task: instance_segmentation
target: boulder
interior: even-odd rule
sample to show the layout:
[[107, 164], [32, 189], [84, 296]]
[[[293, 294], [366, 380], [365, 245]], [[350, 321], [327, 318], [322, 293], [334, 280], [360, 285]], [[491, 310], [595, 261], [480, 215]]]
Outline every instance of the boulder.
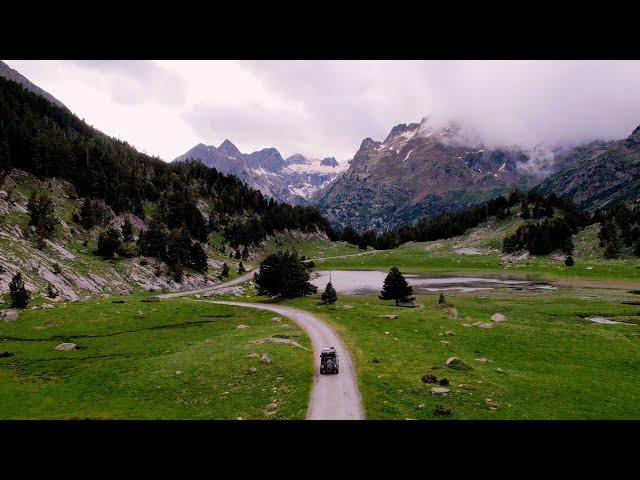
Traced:
[[449, 368], [456, 370], [464, 371], [471, 370], [471, 367], [468, 365], [462, 360], [455, 357], [449, 357], [446, 362], [445, 365]]
[[235, 328], [240, 329], [245, 329], [249, 328], [249, 326], [244, 324], [240, 324]]
[[271, 403], [270, 403], [266, 406], [265, 411], [272, 414], [273, 412], [274, 414], [278, 407], [277, 403], [273, 402]]
[[507, 318], [504, 314], [500, 313], [496, 313], [491, 316], [491, 320], [497, 323], [506, 321], [507, 319]]
[[392, 314], [382, 314], [384, 315], [380, 315], [380, 317], [385, 318], [391, 319], [395, 319], [399, 316], [398, 315]]
[[60, 351], [69, 351], [76, 350], [78, 346], [74, 343], [68, 342], [63, 342], [65, 343], [61, 343], [55, 347], [55, 350]]
[[19, 313], [17, 309], [7, 309], [9, 310], [4, 310], [0, 311], [0, 318], [1, 318], [6, 322], [16, 321], [19, 317]]
[[47, 303], [43, 303], [41, 307], [43, 309], [52, 309], [55, 307], [52, 305]]

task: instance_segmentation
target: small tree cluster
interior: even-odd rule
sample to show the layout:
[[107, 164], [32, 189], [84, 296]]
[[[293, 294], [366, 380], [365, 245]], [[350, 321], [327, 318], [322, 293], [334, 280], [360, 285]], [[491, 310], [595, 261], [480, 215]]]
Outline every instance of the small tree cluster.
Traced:
[[259, 295], [277, 296], [285, 298], [292, 298], [317, 292], [317, 288], [309, 282], [310, 275], [308, 270], [302, 263], [295, 253], [283, 252], [277, 252], [270, 255], [261, 262], [259, 271], [254, 276], [254, 280]]

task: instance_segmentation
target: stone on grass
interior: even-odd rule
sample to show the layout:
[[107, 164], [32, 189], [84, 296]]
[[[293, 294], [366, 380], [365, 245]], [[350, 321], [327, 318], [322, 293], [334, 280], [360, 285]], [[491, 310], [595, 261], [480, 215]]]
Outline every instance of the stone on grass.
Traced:
[[497, 323], [506, 321], [507, 319], [507, 317], [501, 313], [496, 313], [491, 316], [491, 320]]
[[446, 366], [449, 368], [456, 370], [464, 371], [471, 370], [471, 367], [468, 365], [462, 360], [455, 357], [449, 357], [446, 362]]
[[259, 356], [259, 354], [257, 353], [251, 353], [246, 356], [249, 358], [258, 358]]
[[489, 360], [487, 358], [481, 357], [480, 358], [476, 358], [475, 361], [482, 363], [487, 363]]
[[244, 324], [240, 324], [235, 328], [240, 329], [245, 329], [249, 328], [249, 326]]
[[263, 354], [260, 359], [260, 362], [264, 364], [270, 364], [272, 361], [270, 357], [268, 355], [264, 354]]
[[257, 370], [257, 368], [256, 367], [252, 367], [249, 369], [251, 373], [255, 373]]
[[74, 343], [68, 342], [63, 342], [65, 343], [61, 343], [55, 347], [55, 350], [60, 351], [69, 351], [76, 350], [78, 346]]
[[431, 391], [433, 394], [443, 394], [441, 395], [448, 394], [450, 391], [450, 389], [446, 387], [433, 387], [432, 386]]
[[392, 314], [382, 314], [384, 315], [380, 315], [380, 317], [385, 318], [391, 319], [395, 319], [399, 316], [398, 315]]
[[448, 330], [444, 332], [444, 335], [447, 336], [454, 336], [455, 334], [455, 332]]
[[480, 328], [485, 329], [489, 329], [493, 328], [493, 324], [485, 322], [477, 322], [471, 325]]
[[55, 307], [52, 305], [47, 303], [43, 303], [41, 307], [43, 309], [52, 309]]
[[271, 403], [270, 403], [266, 406], [265, 410], [267, 413], [268, 414], [274, 414], [277, 410], [278, 406], [277, 403], [273, 402]]
[[0, 318], [1, 318], [6, 322], [10, 322], [15, 321], [19, 318], [19, 313], [17, 309], [7, 309], [9, 310], [4, 310], [0, 311]]
[[279, 317], [275, 316], [277, 317], [272, 317], [271, 319], [272, 321], [281, 322], [282, 318], [281, 320], [281, 317]]

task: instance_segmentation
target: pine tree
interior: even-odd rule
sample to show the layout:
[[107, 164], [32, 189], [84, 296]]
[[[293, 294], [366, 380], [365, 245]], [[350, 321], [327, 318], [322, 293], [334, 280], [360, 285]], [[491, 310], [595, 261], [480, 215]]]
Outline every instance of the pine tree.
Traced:
[[249, 250], [247, 246], [245, 246], [242, 251], [242, 252], [241, 256], [243, 260], [247, 260], [249, 256]]
[[87, 229], [91, 229], [96, 223], [96, 219], [93, 207], [92, 202], [88, 197], [83, 202], [80, 209], [80, 222], [83, 227]]
[[13, 276], [9, 286], [10, 288], [11, 306], [14, 308], [19, 308], [23, 309], [27, 307], [30, 295], [30, 293], [26, 290], [20, 271]]
[[338, 299], [337, 294], [331, 282], [328, 282], [324, 291], [321, 296], [321, 302], [327, 305], [334, 304]]
[[140, 234], [139, 243], [140, 251], [141, 255], [155, 257], [164, 259], [166, 255], [166, 248], [168, 236], [167, 228], [160, 215], [157, 212], [152, 218], [147, 231]]
[[446, 304], [446, 300], [444, 295], [443, 292], [440, 292], [439, 298], [438, 301], [439, 305], [443, 305]]
[[618, 241], [615, 239], [610, 239], [606, 244], [603, 254], [604, 258], [609, 259], [613, 259], [618, 258], [619, 254], [619, 250]]
[[241, 255], [241, 254], [240, 250], [236, 250], [235, 252], [234, 259], [238, 260], [242, 258]]
[[565, 265], [569, 267], [571, 267], [574, 265], [574, 261], [571, 255], [568, 255], [565, 260]]
[[208, 269], [207, 256], [200, 242], [195, 241], [191, 246], [189, 253], [190, 261], [190, 265], [196, 270], [202, 272], [206, 272]]
[[38, 196], [33, 191], [27, 204], [30, 217], [29, 225], [34, 227], [39, 237], [44, 238], [50, 238], [53, 233], [58, 220], [55, 214], [55, 208], [53, 202], [47, 193], [43, 193]]
[[390, 270], [384, 281], [383, 288], [379, 297], [382, 300], [395, 300], [395, 305], [398, 306], [400, 301], [407, 303], [412, 301], [415, 299], [412, 295], [413, 291], [412, 287], [408, 284], [398, 268], [394, 266]]
[[640, 257], [640, 240], [638, 240], [635, 245], [634, 250], [634, 255], [638, 257]]
[[521, 204], [521, 218], [526, 219], [524, 220], [529, 219], [531, 218], [531, 214], [529, 209], [528, 204], [524, 199]]
[[246, 273], [246, 270], [241, 260], [238, 267], [238, 273], [241, 274]]
[[226, 262], [224, 262], [222, 267], [222, 271], [220, 275], [219, 274], [219, 278], [227, 278], [229, 275], [229, 268]]
[[133, 227], [130, 221], [128, 216], [126, 216], [122, 226], [122, 235], [125, 242], [132, 242], [133, 240], [134, 234]]

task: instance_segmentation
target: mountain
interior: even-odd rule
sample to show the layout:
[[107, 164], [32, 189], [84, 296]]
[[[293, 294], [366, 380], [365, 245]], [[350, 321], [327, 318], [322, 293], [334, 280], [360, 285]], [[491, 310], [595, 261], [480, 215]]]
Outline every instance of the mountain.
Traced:
[[516, 186], [525, 187], [535, 184], [535, 177], [521, 169], [530, 159], [521, 149], [487, 149], [479, 145], [470, 146], [464, 141], [459, 127], [454, 125], [437, 130], [424, 121], [422, 123], [400, 124], [394, 127], [383, 142], [365, 139], [350, 164], [348, 169], [314, 196], [313, 201], [335, 226], [348, 226], [358, 231], [375, 230], [379, 232], [410, 222], [422, 216], [429, 216], [466, 207], [508, 191]]
[[21, 85], [28, 90], [47, 99], [49, 101], [58, 107], [66, 109], [65, 105], [53, 96], [47, 92], [31, 82], [25, 77], [15, 70], [11, 68], [4, 62], [0, 61], [0, 77], [2, 77], [15, 82]]
[[276, 148], [267, 148], [248, 154], [242, 154], [232, 142], [226, 140], [218, 147], [205, 145], [201, 143], [176, 158], [173, 162], [180, 162], [188, 160], [199, 160], [207, 166], [212, 167], [223, 173], [234, 175], [251, 187], [276, 200], [293, 204], [307, 205], [310, 198], [316, 191], [330, 183], [338, 174], [342, 170], [339, 163], [332, 157], [321, 159], [308, 158], [300, 154], [293, 155], [285, 160]]
[[570, 161], [565, 163], [560, 159], [563, 168], [543, 181], [537, 188], [542, 194], [555, 193], [559, 196], [569, 196], [580, 208], [592, 208], [603, 207], [618, 201], [631, 201], [640, 198], [640, 125], [626, 139], [610, 142], [594, 142], [588, 145], [574, 149], [567, 154], [573, 157]]

